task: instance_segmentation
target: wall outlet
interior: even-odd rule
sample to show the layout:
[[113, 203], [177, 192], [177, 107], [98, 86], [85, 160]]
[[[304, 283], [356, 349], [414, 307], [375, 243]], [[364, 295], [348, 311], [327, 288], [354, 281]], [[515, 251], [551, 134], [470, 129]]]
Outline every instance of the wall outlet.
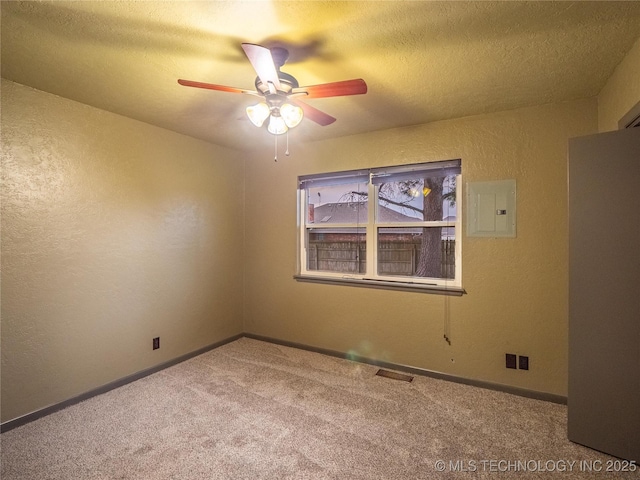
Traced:
[[524, 370], [529, 370], [529, 357], [527, 356], [519, 356], [518, 359], [519, 365], [519, 369]]
[[160, 347], [160, 339], [159, 337], [155, 337], [154, 339], [153, 337], [153, 350], [161, 348]]
[[517, 369], [516, 360], [517, 362], [517, 357], [515, 354], [511, 354], [507, 353], [506, 356], [506, 368], [513, 369]]

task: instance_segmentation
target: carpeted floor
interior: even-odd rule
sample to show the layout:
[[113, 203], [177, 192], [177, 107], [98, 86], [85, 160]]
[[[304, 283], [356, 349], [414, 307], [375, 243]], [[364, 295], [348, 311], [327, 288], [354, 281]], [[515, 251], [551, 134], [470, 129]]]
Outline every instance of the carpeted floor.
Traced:
[[180, 479], [447, 479], [451, 478], [534, 479], [638, 479], [639, 471], [626, 473], [606, 472], [608, 466], [615, 470], [614, 459], [566, 440], [566, 406], [424, 377], [416, 377], [411, 383], [375, 376], [376, 367], [249, 339], [243, 338], [205, 354], [1, 435], [1, 480]]

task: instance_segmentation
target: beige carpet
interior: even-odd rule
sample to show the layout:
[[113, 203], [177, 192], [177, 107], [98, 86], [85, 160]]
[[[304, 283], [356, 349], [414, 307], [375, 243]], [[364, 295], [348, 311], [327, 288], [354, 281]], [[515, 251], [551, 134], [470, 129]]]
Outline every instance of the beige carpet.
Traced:
[[3, 434], [1, 438], [1, 480], [146, 479], [346, 479], [533, 478], [638, 479], [638, 472], [622, 474], [604, 472], [612, 458], [566, 440], [566, 406], [419, 376], [411, 383], [375, 376], [376, 367], [245, 338], [241, 339], [188, 361]]

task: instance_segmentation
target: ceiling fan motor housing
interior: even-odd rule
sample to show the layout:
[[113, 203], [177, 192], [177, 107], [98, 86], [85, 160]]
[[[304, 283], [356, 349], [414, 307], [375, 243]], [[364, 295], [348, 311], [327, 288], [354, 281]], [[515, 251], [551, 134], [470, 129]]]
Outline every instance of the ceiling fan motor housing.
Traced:
[[280, 114], [280, 108], [294, 88], [299, 88], [299, 82], [291, 75], [278, 70], [278, 76], [280, 83], [280, 88], [278, 89], [270, 83], [266, 85], [261, 81], [260, 77], [256, 77], [255, 82], [256, 90], [264, 95], [265, 101], [274, 115], [279, 116]]
[[[294, 88], [299, 88], [299, 84], [297, 80], [291, 75], [284, 72], [278, 70], [278, 76], [280, 83], [280, 90], [277, 91], [286, 95], [290, 93]], [[271, 89], [269, 84], [265, 85], [258, 76], [255, 80], [255, 86], [257, 91], [265, 95], [272, 93]], [[275, 91], [275, 86], [273, 88]]]

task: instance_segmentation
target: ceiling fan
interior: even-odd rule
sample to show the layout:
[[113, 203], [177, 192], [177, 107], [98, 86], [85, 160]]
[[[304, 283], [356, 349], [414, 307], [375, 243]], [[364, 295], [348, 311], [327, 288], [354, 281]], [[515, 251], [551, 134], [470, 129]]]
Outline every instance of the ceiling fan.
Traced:
[[299, 100], [299, 98], [321, 98], [364, 94], [368, 91], [364, 79], [357, 79], [300, 87], [298, 81], [292, 76], [280, 70], [288, 58], [289, 53], [285, 48], [275, 47], [270, 49], [256, 44], [242, 43], [242, 47], [257, 75], [255, 82], [256, 91], [181, 79], [177, 80], [180, 85], [234, 93], [242, 93], [263, 98], [258, 104], [247, 107], [246, 111], [249, 118], [255, 126], [260, 127], [269, 119], [267, 129], [271, 134], [280, 135], [299, 124], [304, 116], [324, 127], [336, 121], [335, 118]]

